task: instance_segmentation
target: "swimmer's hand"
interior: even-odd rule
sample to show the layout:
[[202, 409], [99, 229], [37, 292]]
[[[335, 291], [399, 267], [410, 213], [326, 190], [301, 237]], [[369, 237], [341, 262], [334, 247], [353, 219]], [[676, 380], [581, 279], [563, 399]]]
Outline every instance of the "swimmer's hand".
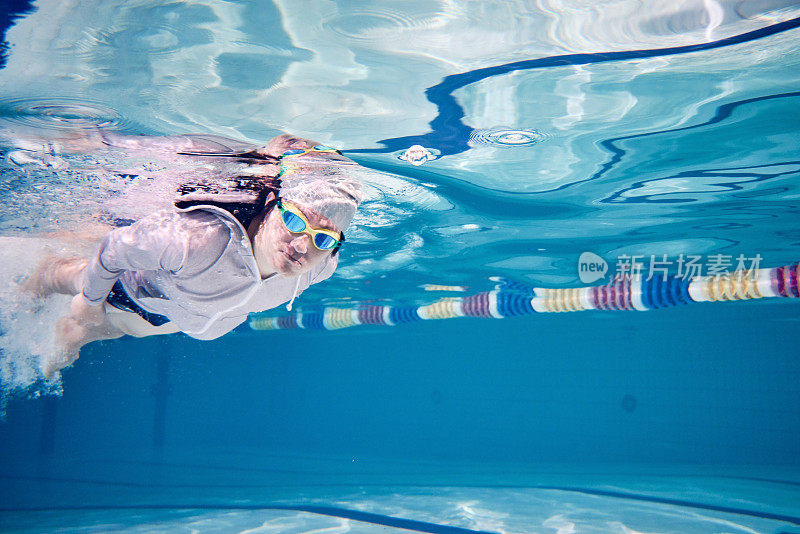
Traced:
[[58, 320], [56, 327], [56, 350], [43, 364], [43, 373], [46, 379], [51, 379], [56, 372], [70, 365], [78, 358], [80, 349], [84, 345], [93, 341], [122, 337], [123, 333], [108, 321], [103, 305], [91, 305], [81, 293], [73, 297], [69, 315]]

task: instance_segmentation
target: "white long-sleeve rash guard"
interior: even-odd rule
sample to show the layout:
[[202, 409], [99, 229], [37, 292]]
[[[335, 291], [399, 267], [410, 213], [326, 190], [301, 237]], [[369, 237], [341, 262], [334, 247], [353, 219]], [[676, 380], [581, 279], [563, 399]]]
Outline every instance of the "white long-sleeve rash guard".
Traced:
[[182, 210], [162, 210], [129, 226], [116, 229], [108, 234], [86, 271], [83, 284], [83, 294], [90, 303], [99, 304], [106, 298], [116, 281], [120, 280], [131, 299], [148, 312], [166, 316], [183, 332], [197, 339], [214, 339], [227, 333], [246, 320], [248, 314], [273, 308], [291, 299], [313, 284], [328, 279], [338, 264], [336, 256], [328, 256], [324, 262], [309, 272], [289, 277], [276, 274], [262, 280], [254, 257], [251, 243], [244, 228], [230, 213], [213, 206], [196, 206]]

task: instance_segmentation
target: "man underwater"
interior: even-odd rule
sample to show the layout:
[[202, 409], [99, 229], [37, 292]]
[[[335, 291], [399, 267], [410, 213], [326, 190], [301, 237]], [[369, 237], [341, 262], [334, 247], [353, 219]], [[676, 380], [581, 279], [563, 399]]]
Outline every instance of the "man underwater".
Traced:
[[41, 296], [57, 293], [73, 295], [69, 314], [58, 321], [56, 328], [62, 349], [41, 363], [46, 379], [76, 360], [82, 346], [93, 341], [130, 335], [140, 337], [181, 332], [203, 341], [218, 338], [244, 322], [250, 313], [263, 311], [293, 300], [307, 288], [330, 277], [338, 265], [338, 253], [362, 196], [359, 182], [347, 176], [347, 170], [357, 165], [334, 150], [307, 139], [283, 135], [272, 139], [266, 146], [253, 148], [236, 141], [212, 136], [138, 137], [99, 133], [92, 137], [67, 141], [73, 151], [97, 144], [138, 151], [172, 152], [175, 158], [204, 158], [227, 170], [208, 179], [182, 185], [174, 208], [160, 211], [106, 234], [93, 258], [45, 258], [26, 283], [26, 288]]

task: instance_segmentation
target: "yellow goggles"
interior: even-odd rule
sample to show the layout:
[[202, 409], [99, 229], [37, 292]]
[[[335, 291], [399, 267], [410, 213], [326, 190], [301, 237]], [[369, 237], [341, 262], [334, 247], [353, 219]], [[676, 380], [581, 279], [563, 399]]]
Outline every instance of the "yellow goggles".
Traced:
[[287, 229], [292, 233], [306, 233], [312, 237], [312, 241], [315, 247], [320, 250], [329, 250], [336, 251], [344, 241], [344, 234], [327, 229], [322, 229], [312, 228], [310, 224], [299, 208], [288, 201], [282, 199], [278, 199], [277, 204], [283, 222]]

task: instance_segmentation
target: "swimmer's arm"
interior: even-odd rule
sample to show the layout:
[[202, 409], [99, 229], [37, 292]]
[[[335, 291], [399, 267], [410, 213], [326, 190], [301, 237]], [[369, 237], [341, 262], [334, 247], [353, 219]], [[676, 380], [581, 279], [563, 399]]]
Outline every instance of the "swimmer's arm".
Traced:
[[193, 226], [191, 218], [183, 214], [165, 210], [144, 218], [129, 226], [113, 230], [102, 241], [98, 252], [88, 265], [83, 277], [82, 294], [89, 304], [98, 305], [104, 301], [115, 283], [125, 271], [144, 270], [162, 270], [176, 273], [182, 268], [192, 239], [201, 239], [202, 227]]

